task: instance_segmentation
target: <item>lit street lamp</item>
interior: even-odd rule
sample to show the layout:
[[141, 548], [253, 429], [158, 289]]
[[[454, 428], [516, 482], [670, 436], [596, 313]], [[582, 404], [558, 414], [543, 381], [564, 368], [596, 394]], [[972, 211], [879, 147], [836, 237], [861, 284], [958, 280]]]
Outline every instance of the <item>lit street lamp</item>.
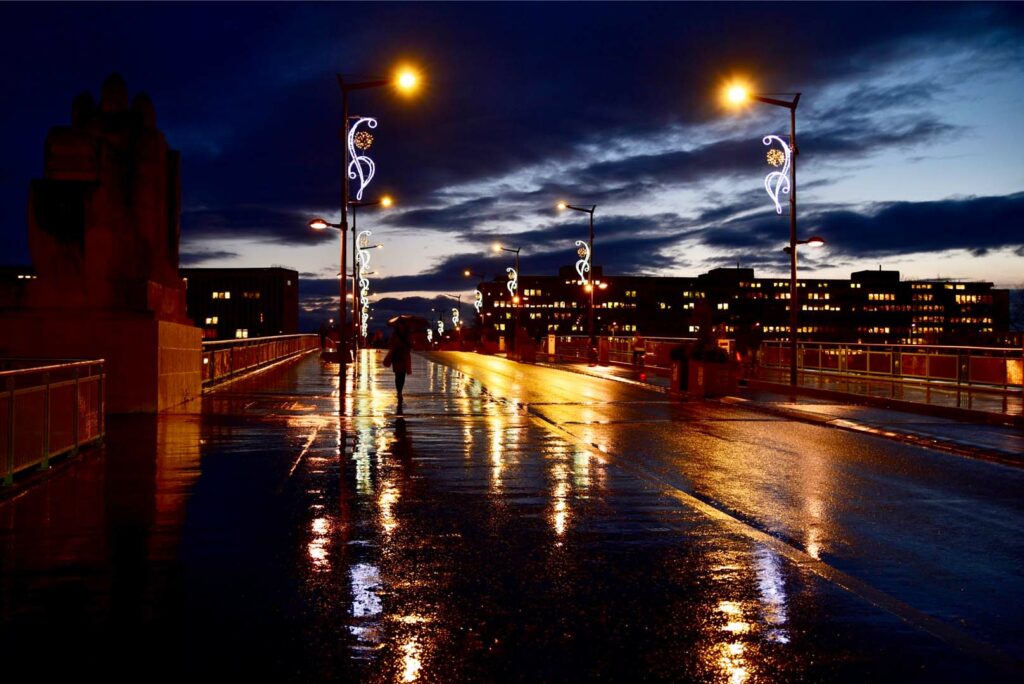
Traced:
[[514, 269], [506, 269], [509, 273], [509, 278], [507, 285], [515, 310], [514, 315], [514, 329], [511, 338], [510, 349], [515, 350], [516, 335], [519, 329], [520, 313], [520, 297], [518, 293], [518, 283], [520, 271], [520, 252], [521, 248], [512, 248], [503, 246], [499, 243], [495, 243], [492, 249], [496, 252], [509, 252], [515, 254], [515, 265]]
[[[337, 74], [337, 80], [342, 93], [342, 119], [343, 123], [342, 142], [341, 223], [337, 226], [342, 232], [340, 243], [340, 263], [343, 271], [346, 263], [346, 244], [344, 232], [348, 225], [349, 194], [350, 196], [349, 179], [358, 176], [362, 179], [361, 168], [358, 174], [350, 169], [349, 148], [350, 126], [349, 103], [349, 93], [356, 90], [393, 86], [404, 92], [412, 92], [417, 88], [419, 79], [416, 73], [409, 69], [402, 69], [391, 79], [381, 79], [358, 82], [346, 82], [342, 75]], [[346, 296], [346, 277], [340, 278], [339, 312], [340, 316], [339, 331], [339, 346], [343, 344], [343, 335], [340, 331], [344, 329], [345, 313], [344, 309]], [[342, 352], [339, 356], [339, 394], [344, 393], [347, 360]]]
[[[734, 84], [727, 87], [725, 94], [726, 101], [736, 107], [751, 100], [788, 109], [790, 113], [790, 121], [791, 125], [789, 147], [785, 158], [790, 164], [789, 169], [788, 188], [784, 188], [783, 193], [788, 189], [790, 210], [790, 244], [789, 248], [790, 262], [790, 386], [797, 386], [797, 319], [798, 315], [797, 296], [797, 263], [796, 258], [797, 232], [796, 223], [797, 219], [796, 198], [796, 159], [798, 152], [796, 141], [796, 110], [802, 93], [793, 93], [790, 101], [750, 93], [748, 88], [741, 84]], [[775, 192], [769, 191], [777, 205], [778, 185]], [[769, 144], [769, 138], [765, 137], [765, 143]], [[769, 155], [769, 163], [775, 163]]]
[[594, 327], [593, 267], [594, 219], [594, 213], [597, 205], [592, 205], [589, 209], [570, 205], [563, 201], [558, 203], [557, 207], [561, 210], [569, 209], [589, 214], [589, 239], [587, 244], [577, 240], [576, 245], [581, 251], [585, 248], [586, 254], [582, 255], [576, 266], [578, 274], [580, 275], [581, 283], [590, 293], [590, 301], [588, 311], [588, 333], [589, 341], [588, 354], [592, 363], [596, 362], [597, 354]]

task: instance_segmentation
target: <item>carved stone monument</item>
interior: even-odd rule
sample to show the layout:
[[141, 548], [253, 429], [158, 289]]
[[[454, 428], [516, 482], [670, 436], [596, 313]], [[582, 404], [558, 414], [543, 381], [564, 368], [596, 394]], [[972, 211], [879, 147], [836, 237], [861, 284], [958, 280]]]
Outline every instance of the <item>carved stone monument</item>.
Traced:
[[179, 216], [180, 212], [179, 153], [171, 149], [156, 124], [155, 110], [148, 96], [141, 93], [130, 99], [122, 77], [112, 74], [103, 85], [98, 105], [89, 92], [79, 95], [72, 104], [71, 125], [53, 127], [46, 138], [44, 178], [32, 181], [28, 201], [28, 241], [37, 276], [16, 306], [0, 310], [0, 356], [68, 358], [105, 358], [107, 370], [107, 409], [112, 412], [156, 412], [178, 406], [198, 396], [201, 388], [201, 331], [186, 318], [184, 284], [178, 273]]

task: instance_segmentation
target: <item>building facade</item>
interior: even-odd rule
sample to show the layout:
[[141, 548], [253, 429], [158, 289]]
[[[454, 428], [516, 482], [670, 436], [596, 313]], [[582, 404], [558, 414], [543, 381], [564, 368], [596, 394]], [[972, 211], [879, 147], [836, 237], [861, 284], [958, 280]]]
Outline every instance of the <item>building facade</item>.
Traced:
[[298, 271], [276, 267], [270, 268], [184, 268], [179, 271], [187, 286], [187, 310], [195, 325], [203, 328], [203, 340], [257, 337], [298, 333]]
[[[1009, 321], [1009, 291], [994, 288], [992, 283], [943, 280], [901, 281], [897, 270], [854, 272], [848, 280], [811, 278], [798, 279], [798, 337], [805, 340], [877, 343], [934, 344], [1000, 344], [1006, 337]], [[761, 339], [789, 339], [789, 278], [756, 278], [752, 268], [718, 269], [693, 277], [602, 276], [599, 266], [594, 272], [594, 333], [600, 335], [633, 335], [687, 337], [699, 336], [707, 325], [726, 337]], [[557, 276], [519, 276], [518, 300], [514, 300], [503, 279], [479, 284], [484, 300], [478, 324], [489, 339], [510, 335], [516, 320], [533, 337], [547, 334], [586, 335], [591, 294], [582, 287], [573, 267], [563, 267]]]

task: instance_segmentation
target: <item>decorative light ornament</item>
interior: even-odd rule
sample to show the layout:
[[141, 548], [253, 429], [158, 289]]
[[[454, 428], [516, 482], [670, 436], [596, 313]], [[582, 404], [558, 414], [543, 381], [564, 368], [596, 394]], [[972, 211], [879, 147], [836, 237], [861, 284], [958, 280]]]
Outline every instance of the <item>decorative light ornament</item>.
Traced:
[[444, 321], [440, 318], [437, 323], [437, 328], [439, 337], [440, 336], [442, 336], [444, 331]]
[[433, 339], [433, 330], [428, 328], [426, 332], [428, 343], [432, 343]]
[[790, 181], [789, 174], [791, 162], [791, 150], [789, 144], [776, 135], [766, 135], [763, 139], [763, 144], [769, 146], [776, 142], [781, 146], [781, 150], [772, 148], [768, 154], [768, 162], [774, 166], [779, 166], [778, 159], [782, 155], [782, 169], [778, 171], [773, 171], [765, 176], [764, 185], [775, 206], [777, 214], [782, 214], [782, 207], [779, 200], [780, 192], [787, 195], [790, 191]]
[[357, 246], [356, 255], [356, 270], [360, 295], [361, 310], [360, 317], [361, 324], [360, 328], [362, 337], [366, 337], [368, 333], [369, 307], [369, 300], [370, 292], [367, 267], [369, 266], [371, 256], [369, 247], [369, 239], [372, 234], [370, 230], [364, 230], [358, 233], [356, 242]]
[[576, 270], [580, 277], [580, 284], [585, 285], [588, 280], [588, 275], [591, 271], [590, 258], [590, 248], [587, 242], [580, 240], [576, 240], [575, 243], [578, 248], [577, 253], [580, 258], [575, 265]]
[[460, 313], [458, 308], [452, 308], [452, 323], [454, 328], [458, 328], [460, 324]]
[[475, 290], [475, 297], [474, 306], [478, 315], [480, 314], [483, 303], [483, 293], [479, 290]]
[[374, 141], [373, 135], [367, 131], [358, 131], [354, 137], [354, 143], [355, 147], [361, 150], [366, 150], [370, 148]]
[[362, 199], [364, 189], [371, 181], [375, 172], [375, 163], [368, 156], [359, 154], [357, 150], [356, 138], [359, 132], [370, 136], [370, 140], [372, 144], [372, 135], [364, 131], [358, 131], [359, 126], [365, 123], [368, 128], [376, 128], [378, 120], [368, 117], [359, 117], [350, 127], [347, 142], [351, 160], [348, 167], [348, 177], [354, 180], [358, 178], [360, 186], [356, 196], [357, 202]]
[[518, 286], [518, 274], [515, 268], [507, 267], [506, 270], [508, 274], [508, 279], [506, 286], [509, 292], [510, 296], [514, 297]]
[[364, 299], [363, 308], [361, 314], [361, 333], [364, 338], [367, 337], [368, 333], [369, 307], [368, 303]]

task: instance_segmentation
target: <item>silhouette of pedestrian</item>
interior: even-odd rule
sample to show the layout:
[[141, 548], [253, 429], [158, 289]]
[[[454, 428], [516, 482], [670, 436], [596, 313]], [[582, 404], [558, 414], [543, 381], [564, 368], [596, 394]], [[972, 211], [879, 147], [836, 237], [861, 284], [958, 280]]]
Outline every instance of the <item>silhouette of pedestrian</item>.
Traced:
[[412, 335], [408, 323], [404, 320], [399, 320], [395, 326], [389, 340], [389, 350], [384, 359], [384, 365], [391, 367], [395, 377], [398, 409], [401, 413], [403, 406], [403, 392], [406, 375], [411, 373], [412, 365], [411, 353], [412, 345]]

